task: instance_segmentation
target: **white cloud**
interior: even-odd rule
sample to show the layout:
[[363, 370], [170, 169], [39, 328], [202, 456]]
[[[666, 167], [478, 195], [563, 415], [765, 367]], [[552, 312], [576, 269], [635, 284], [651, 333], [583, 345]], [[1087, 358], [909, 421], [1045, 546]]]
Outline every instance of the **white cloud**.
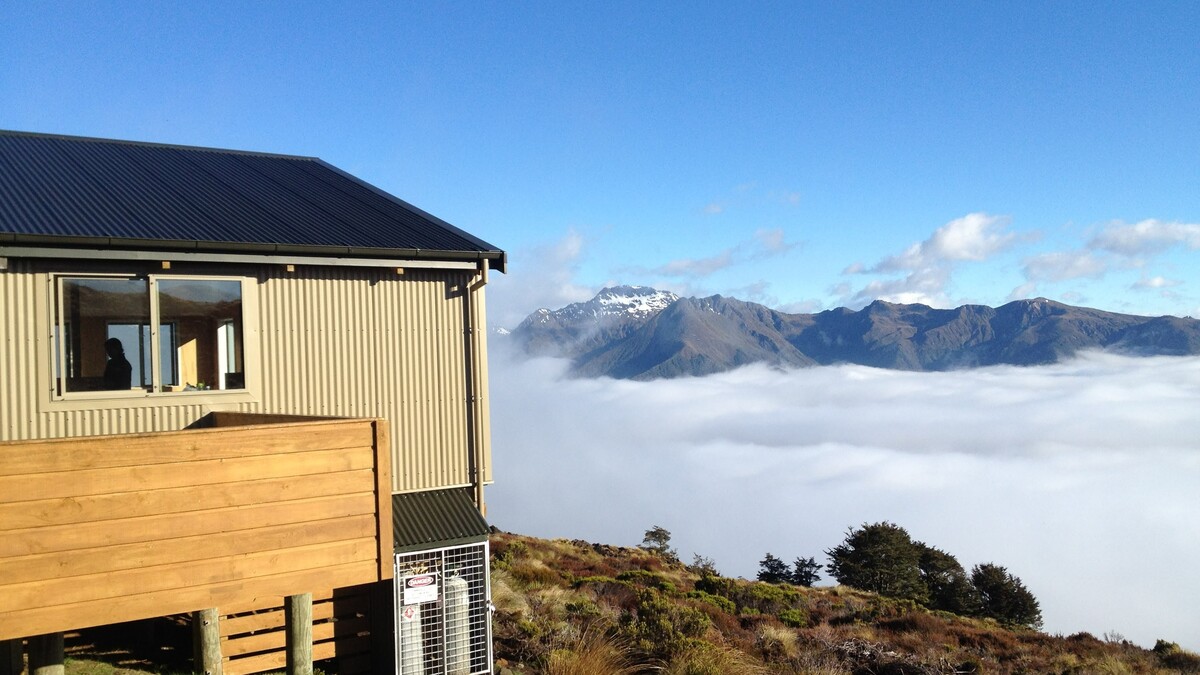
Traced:
[[726, 268], [733, 264], [733, 249], [727, 249], [715, 255], [706, 258], [690, 259], [678, 259], [649, 271], [653, 274], [670, 277], [704, 277]]
[[695, 552], [712, 557], [726, 574], [752, 576], [763, 553], [824, 558], [822, 551], [841, 542], [846, 527], [886, 519], [905, 525], [914, 537], [954, 553], [965, 566], [991, 561], [1009, 567], [1040, 599], [1049, 632], [1117, 631], [1146, 646], [1163, 637], [1197, 650], [1200, 621], [1192, 602], [1200, 592], [1200, 492], [1200, 441], [1193, 406], [1200, 393], [1200, 359], [1131, 359], [1096, 354], [1053, 367], [984, 369], [949, 373], [910, 373], [846, 366], [778, 372], [756, 366], [712, 377], [648, 382], [563, 379], [564, 362], [544, 359], [514, 363], [495, 352], [491, 382], [496, 485], [489, 489], [489, 520], [504, 530], [632, 546], [653, 523], [666, 526], [685, 559]]
[[1192, 250], [1200, 249], [1200, 224], [1165, 222], [1153, 219], [1148, 219], [1133, 224], [1119, 223], [1110, 224], [1088, 242], [1088, 248], [1107, 251], [1129, 257], [1135, 257], [1159, 253], [1175, 246], [1183, 246]]
[[950, 262], [967, 261], [981, 261], [1009, 247], [1017, 239], [1014, 233], [1004, 231], [1011, 220], [1006, 217], [989, 215], [984, 213], [972, 213], [947, 223], [938, 229], [925, 241], [911, 245], [904, 253], [886, 258], [870, 270], [876, 272], [913, 271]]
[[1110, 264], [1089, 251], [1073, 251], [1071, 252], [1055, 252], [1042, 254], [1026, 259], [1023, 270], [1026, 278], [1031, 281], [1061, 281], [1082, 278], [1102, 278], [1108, 270]]
[[869, 267], [856, 262], [844, 269], [843, 274], [870, 274], [881, 275], [904, 274], [904, 277], [872, 281], [853, 294], [842, 297], [843, 302], [860, 305], [877, 298], [894, 302], [917, 302], [934, 306], [945, 306], [948, 301], [945, 293], [955, 267], [963, 262], [980, 262], [1008, 249], [1019, 240], [1018, 234], [1007, 231], [1010, 218], [975, 212], [951, 221], [940, 227], [924, 241], [914, 243], [901, 253], [887, 257]]
[[754, 238], [762, 247], [766, 252], [777, 252], [787, 250], [795, 245], [786, 243], [784, 231], [780, 228], [770, 229], [759, 229], [755, 231]]
[[491, 274], [487, 292], [489, 325], [513, 329], [531, 312], [539, 308], [557, 308], [569, 303], [590, 299], [597, 290], [575, 284], [574, 280], [585, 245], [584, 237], [572, 228], [560, 239], [552, 244], [511, 252], [509, 258], [509, 274]]
[[918, 269], [900, 279], [874, 280], [856, 292], [846, 303], [855, 306], [860, 306], [876, 299], [897, 303], [915, 303], [941, 307], [946, 301], [944, 290], [949, 281], [951, 271], [947, 268], [934, 266]]
[[756, 230], [751, 239], [738, 243], [711, 256], [700, 258], [685, 258], [674, 260], [653, 269], [635, 268], [630, 272], [639, 277], [649, 275], [678, 279], [697, 279], [709, 276], [724, 269], [747, 262], [761, 260], [784, 254], [795, 248], [797, 244], [786, 241], [785, 232], [781, 228]]
[[723, 213], [725, 209], [724, 205], [717, 203], [710, 203], [703, 208], [703, 213], [711, 215], [715, 215]]
[[1161, 276], [1157, 276], [1149, 278], [1143, 277], [1130, 286], [1135, 290], [1147, 290], [1164, 289], [1179, 286], [1183, 282], [1178, 280], [1167, 279]]
[[1037, 284], [1034, 282], [1026, 282], [1015, 288], [1008, 296], [1006, 300], [1009, 302], [1017, 300], [1028, 299], [1034, 296], [1037, 291]]

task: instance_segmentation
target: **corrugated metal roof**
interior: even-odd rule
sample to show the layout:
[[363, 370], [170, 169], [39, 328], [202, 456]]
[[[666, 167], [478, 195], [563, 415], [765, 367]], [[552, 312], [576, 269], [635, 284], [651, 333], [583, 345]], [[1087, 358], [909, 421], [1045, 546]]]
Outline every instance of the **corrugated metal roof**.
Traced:
[[79, 245], [119, 248], [313, 254], [389, 258], [418, 257], [456, 260], [489, 258], [494, 269], [504, 270], [503, 251], [317, 158], [6, 131], [0, 130], [0, 243]]
[[393, 495], [393, 531], [395, 552], [406, 552], [486, 541], [489, 534], [489, 526], [473, 503], [467, 491], [460, 488]]

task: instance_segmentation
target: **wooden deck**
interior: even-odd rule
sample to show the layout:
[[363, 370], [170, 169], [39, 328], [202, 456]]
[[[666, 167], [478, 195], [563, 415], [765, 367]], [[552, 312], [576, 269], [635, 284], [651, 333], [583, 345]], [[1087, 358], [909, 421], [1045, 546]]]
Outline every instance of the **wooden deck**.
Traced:
[[391, 475], [386, 420], [305, 418], [211, 413], [200, 428], [174, 432], [0, 443], [0, 641], [209, 608], [254, 606], [271, 598], [372, 583], [392, 576]]

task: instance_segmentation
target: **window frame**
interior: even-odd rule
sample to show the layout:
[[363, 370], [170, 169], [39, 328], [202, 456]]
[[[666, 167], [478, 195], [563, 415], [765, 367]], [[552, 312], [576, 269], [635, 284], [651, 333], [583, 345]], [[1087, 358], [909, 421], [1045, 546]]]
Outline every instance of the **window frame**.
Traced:
[[[55, 271], [48, 274], [48, 362], [41, 370], [49, 377], [49, 386], [42, 389], [50, 395], [42, 399], [53, 408], [81, 409], [164, 405], [170, 402], [187, 405], [212, 402], [216, 404], [252, 402], [259, 402], [259, 374], [261, 366], [257, 345], [258, 321], [255, 279], [235, 274], [177, 274], [70, 271]], [[64, 281], [70, 279], [142, 279], [146, 281], [149, 300], [149, 316], [151, 367], [151, 389], [67, 391], [65, 385], [69, 346], [66, 339], [58, 336], [68, 334], [64, 302]], [[164, 389], [161, 356], [161, 310], [158, 283], [163, 280], [178, 281], [226, 281], [239, 283], [241, 302], [242, 358], [244, 385], [241, 389], [207, 389], [191, 391], [173, 391]]]

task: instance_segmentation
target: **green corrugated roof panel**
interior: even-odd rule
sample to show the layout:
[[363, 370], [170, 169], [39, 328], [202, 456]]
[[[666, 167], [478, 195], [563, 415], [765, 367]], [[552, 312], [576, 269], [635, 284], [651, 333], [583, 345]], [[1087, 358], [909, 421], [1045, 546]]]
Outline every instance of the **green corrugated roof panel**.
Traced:
[[468, 492], [462, 489], [441, 490], [393, 495], [393, 525], [394, 547], [397, 553], [481, 542], [488, 540], [489, 526], [474, 504]]

